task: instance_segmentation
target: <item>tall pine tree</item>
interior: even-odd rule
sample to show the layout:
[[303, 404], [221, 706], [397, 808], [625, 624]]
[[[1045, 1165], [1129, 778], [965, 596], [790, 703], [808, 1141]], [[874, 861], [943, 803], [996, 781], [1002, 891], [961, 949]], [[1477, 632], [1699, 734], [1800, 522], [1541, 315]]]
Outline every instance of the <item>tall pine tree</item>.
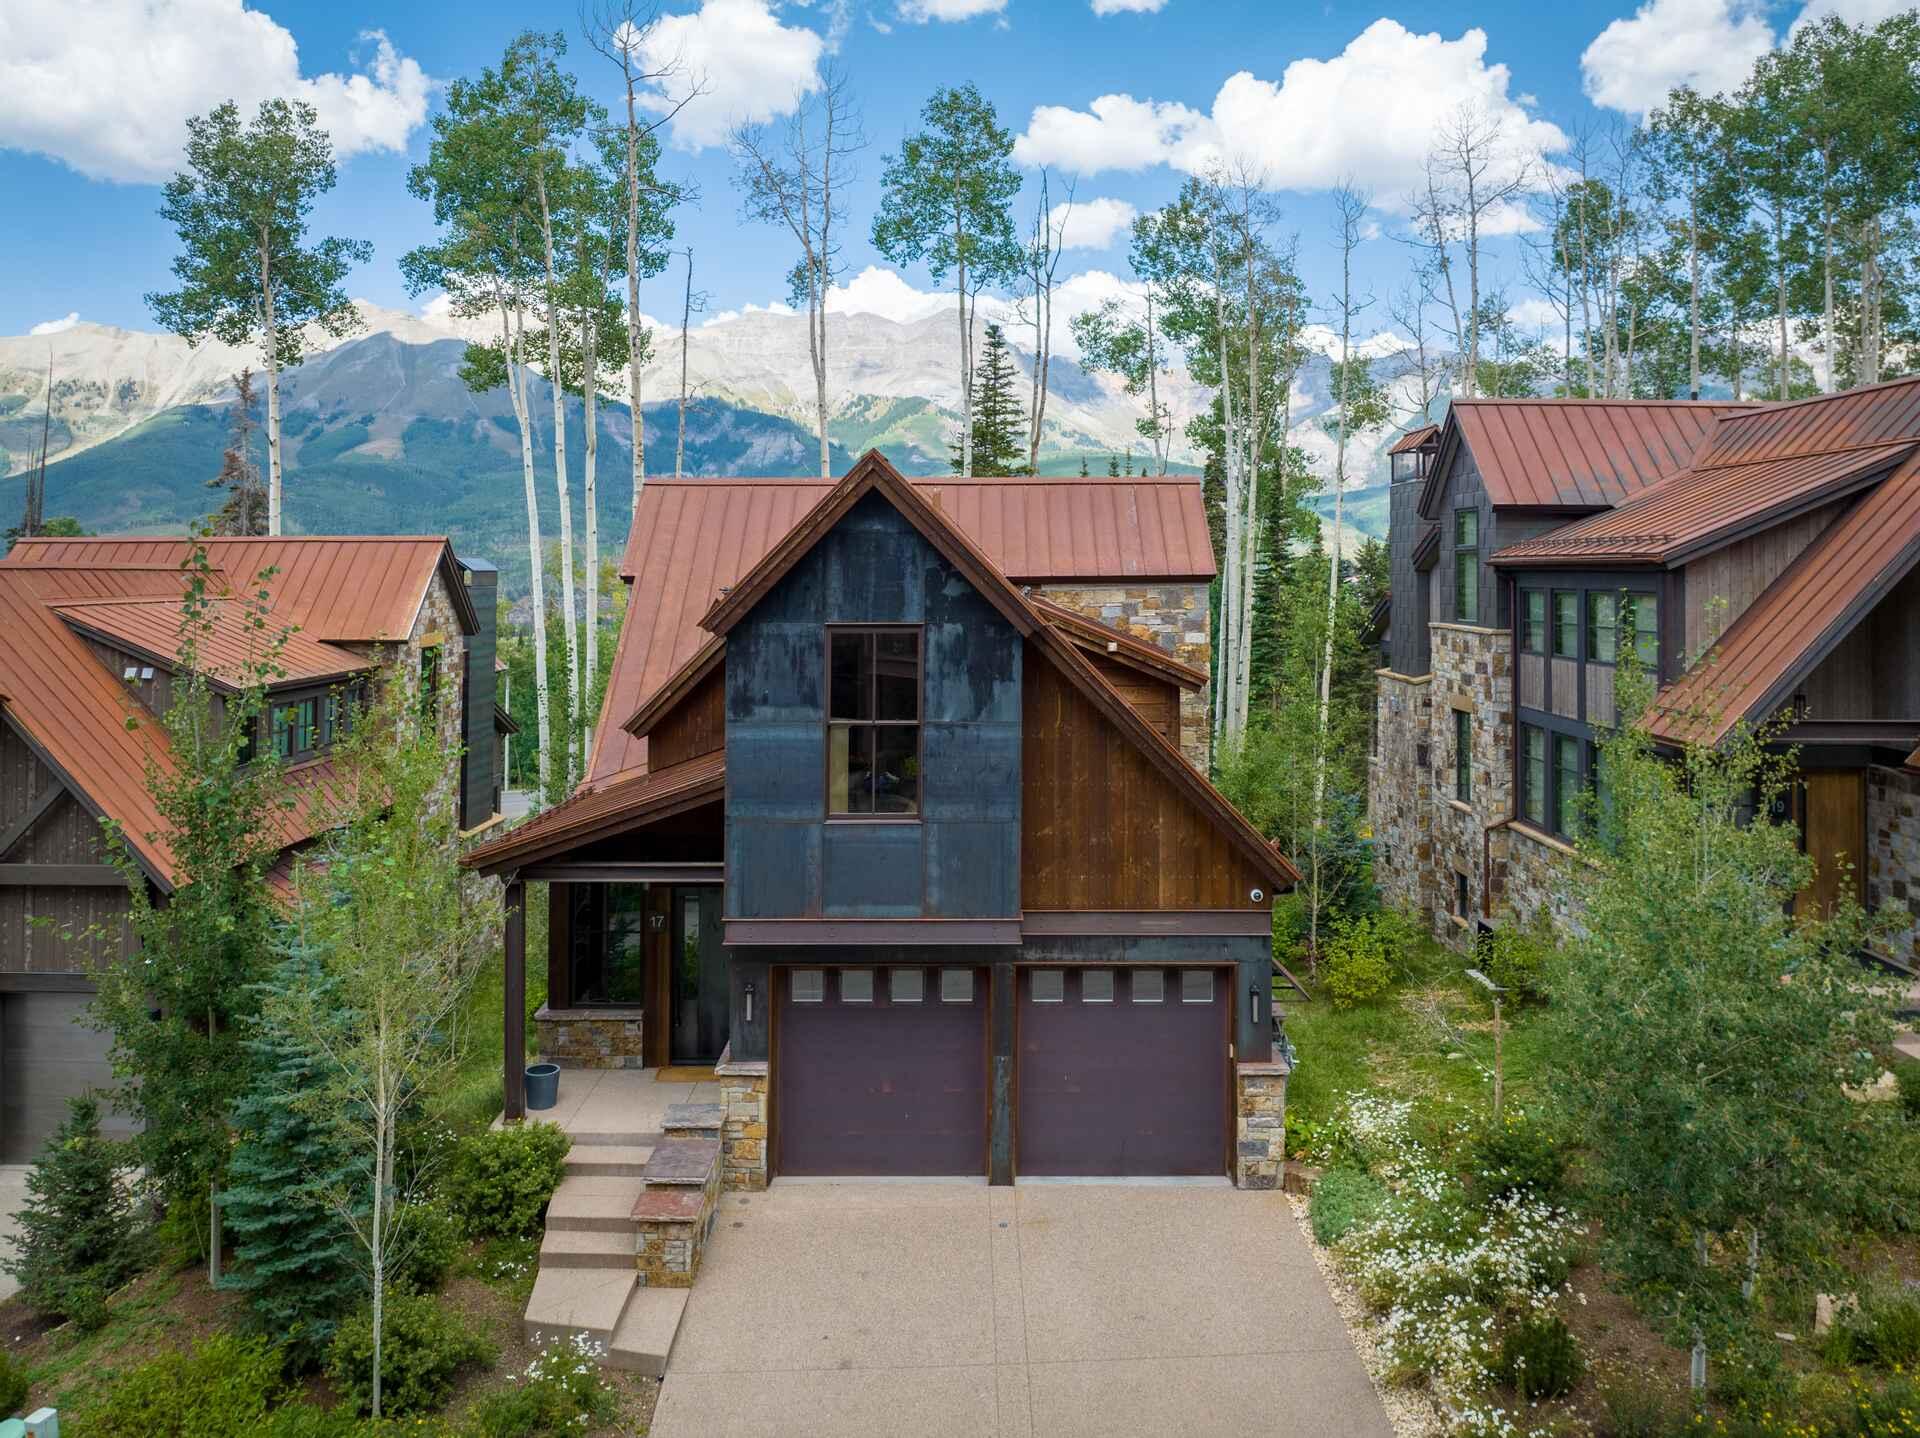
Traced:
[[[986, 327], [984, 344], [975, 374], [971, 423], [972, 474], [993, 476], [1028, 473], [1026, 416], [1015, 391], [1017, 373], [1000, 325], [989, 323]], [[951, 448], [956, 471], [964, 465], [961, 440], [957, 437]]]
[[[255, 1326], [285, 1343], [301, 1365], [319, 1359], [340, 1317], [357, 1306], [362, 1290], [358, 1242], [340, 1210], [341, 1203], [365, 1190], [366, 1167], [333, 1126], [317, 1119], [298, 1099], [326, 1079], [323, 1059], [301, 1037], [275, 1024], [257, 1019], [247, 1044], [256, 1076], [232, 1109], [237, 1138], [228, 1168], [230, 1186], [220, 1199], [238, 1268], [222, 1285], [244, 1293]], [[297, 989], [330, 987], [315, 957], [295, 949], [261, 988], [265, 1008]]]

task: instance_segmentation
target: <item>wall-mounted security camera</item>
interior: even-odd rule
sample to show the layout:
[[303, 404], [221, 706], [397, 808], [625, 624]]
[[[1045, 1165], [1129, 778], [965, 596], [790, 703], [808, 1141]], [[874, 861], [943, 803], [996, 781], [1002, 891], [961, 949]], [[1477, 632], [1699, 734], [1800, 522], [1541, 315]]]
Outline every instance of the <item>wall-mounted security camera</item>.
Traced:
[[1256, 904], [1262, 902], [1264, 895], [1264, 891], [1257, 887], [1250, 890], [1250, 901]]

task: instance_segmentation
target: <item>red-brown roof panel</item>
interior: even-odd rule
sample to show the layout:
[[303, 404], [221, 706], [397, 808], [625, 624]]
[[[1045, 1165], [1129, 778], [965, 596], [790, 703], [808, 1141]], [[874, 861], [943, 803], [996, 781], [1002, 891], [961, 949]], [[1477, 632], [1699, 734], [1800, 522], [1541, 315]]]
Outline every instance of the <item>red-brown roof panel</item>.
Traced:
[[[249, 674], [266, 670], [273, 685], [320, 682], [372, 670], [374, 662], [341, 647], [320, 642], [297, 630], [284, 633], [271, 614], [262, 629], [255, 627], [245, 606], [236, 600], [213, 599], [206, 603], [207, 630], [195, 636], [199, 670], [225, 685], [244, 681]], [[182, 638], [180, 600], [176, 598], [57, 603], [56, 612], [71, 625], [172, 667], [179, 665]], [[279, 641], [278, 652], [268, 656], [275, 641]]]
[[1715, 466], [1791, 456], [1803, 456], [1852, 447], [1874, 445], [1920, 436], [1920, 376], [1832, 395], [1767, 407], [1734, 415], [1719, 427], [1711, 445], [1698, 457], [1701, 466]]
[[1705, 659], [1661, 692], [1645, 727], [1656, 737], [1675, 742], [1717, 743], [1741, 720], [1760, 722], [1783, 701], [1792, 683], [1819, 662], [1872, 605], [1903, 577], [1920, 555], [1920, 457], [1912, 457], [1806, 548], [1759, 598], [1736, 618]]

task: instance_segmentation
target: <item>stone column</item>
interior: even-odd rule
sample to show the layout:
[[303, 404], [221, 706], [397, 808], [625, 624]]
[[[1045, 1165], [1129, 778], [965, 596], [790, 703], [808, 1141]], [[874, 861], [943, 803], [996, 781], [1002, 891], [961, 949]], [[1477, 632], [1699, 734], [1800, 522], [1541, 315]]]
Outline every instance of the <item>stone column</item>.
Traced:
[[1261, 1062], [1244, 1062], [1236, 1065], [1236, 1113], [1235, 1182], [1238, 1187], [1255, 1190], [1280, 1188], [1284, 1169], [1285, 1137], [1285, 1093], [1290, 1068], [1282, 1058]]
[[765, 1060], [733, 1060], [730, 1045], [716, 1066], [724, 1115], [722, 1130], [722, 1186], [730, 1190], [765, 1190], [769, 1181], [768, 1110], [769, 1063]]

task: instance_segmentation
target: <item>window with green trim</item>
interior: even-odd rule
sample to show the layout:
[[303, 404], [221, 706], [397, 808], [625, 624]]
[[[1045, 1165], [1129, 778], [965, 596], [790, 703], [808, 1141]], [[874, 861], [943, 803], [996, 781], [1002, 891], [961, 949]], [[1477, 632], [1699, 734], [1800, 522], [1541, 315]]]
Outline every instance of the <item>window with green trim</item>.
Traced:
[[1553, 656], [1563, 658], [1577, 658], [1579, 653], [1579, 594], [1572, 591], [1555, 591], [1552, 596], [1553, 628]]
[[1545, 591], [1527, 590], [1522, 593], [1522, 612], [1521, 643], [1524, 652], [1540, 654], [1545, 652], [1547, 640], [1547, 605], [1548, 597]]
[[1620, 596], [1612, 593], [1592, 591], [1587, 594], [1587, 657], [1589, 661], [1612, 664], [1617, 659]]
[[1570, 836], [1576, 832], [1579, 820], [1578, 800], [1584, 784], [1582, 768], [1582, 741], [1571, 737], [1556, 734], [1553, 739], [1554, 753], [1554, 783], [1551, 828], [1558, 833]]
[[1459, 509], [1454, 513], [1454, 563], [1455, 593], [1454, 617], [1457, 622], [1478, 624], [1480, 612], [1479, 594], [1478, 513], [1476, 509]]
[[320, 699], [316, 696], [274, 705], [271, 712], [271, 730], [275, 755], [283, 759], [295, 759], [309, 756], [320, 747]]
[[1640, 665], [1651, 673], [1657, 673], [1659, 660], [1658, 605], [1656, 596], [1645, 594], [1635, 594], [1628, 597], [1624, 627], [1632, 636], [1633, 651]]
[[1545, 731], [1536, 726], [1522, 725], [1521, 768], [1522, 814], [1530, 823], [1541, 824], [1545, 823], [1547, 779], [1547, 751]]
[[1455, 710], [1454, 714], [1455, 726], [1455, 766], [1454, 779], [1455, 797], [1464, 803], [1472, 799], [1472, 717], [1468, 711]]

